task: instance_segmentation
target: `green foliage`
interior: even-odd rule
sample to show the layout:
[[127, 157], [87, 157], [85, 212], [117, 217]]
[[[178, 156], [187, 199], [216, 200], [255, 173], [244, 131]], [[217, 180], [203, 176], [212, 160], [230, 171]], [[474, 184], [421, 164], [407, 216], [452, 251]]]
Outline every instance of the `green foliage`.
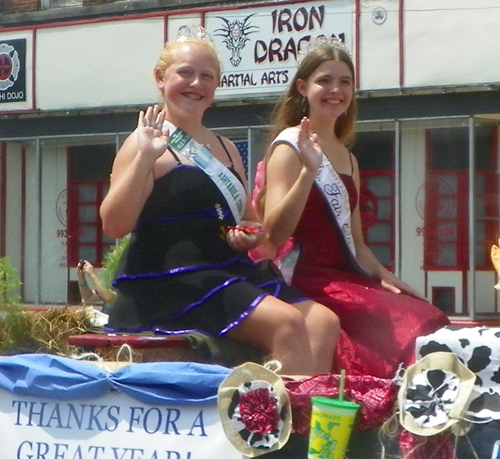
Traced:
[[0, 351], [4, 354], [13, 354], [32, 352], [43, 352], [62, 355], [69, 355], [75, 348], [67, 344], [67, 336], [85, 333], [92, 327], [88, 314], [83, 310], [74, 310], [66, 307], [44, 308], [37, 310], [29, 310], [20, 303], [20, 297], [13, 292], [22, 284], [18, 276], [17, 270], [13, 268], [9, 258], [0, 258]]
[[5, 349], [14, 346], [19, 346], [23, 348], [32, 348], [32, 339], [27, 332], [27, 319], [23, 311], [24, 309], [19, 305], [20, 301], [20, 297], [12, 293], [20, 287], [21, 283], [16, 269], [13, 267], [9, 258], [5, 257], [0, 258], [0, 305], [1, 311], [0, 334], [0, 349]]
[[21, 283], [16, 269], [13, 267], [9, 258], [5, 257], [0, 258], [0, 306], [4, 306], [15, 305], [19, 303], [20, 299], [19, 295], [14, 295], [13, 292], [20, 287]]
[[115, 277], [119, 260], [123, 252], [128, 245], [130, 239], [129, 237], [125, 237], [120, 239], [114, 247], [105, 255], [103, 263], [103, 268], [100, 274], [101, 280], [104, 286], [108, 288], [112, 288], [112, 283]]
[[0, 350], [3, 351], [11, 349], [21, 350], [24, 352], [35, 352], [38, 346], [35, 340], [31, 334], [30, 316], [26, 313], [25, 308], [20, 305], [7, 305], [2, 308], [2, 318], [0, 322]]

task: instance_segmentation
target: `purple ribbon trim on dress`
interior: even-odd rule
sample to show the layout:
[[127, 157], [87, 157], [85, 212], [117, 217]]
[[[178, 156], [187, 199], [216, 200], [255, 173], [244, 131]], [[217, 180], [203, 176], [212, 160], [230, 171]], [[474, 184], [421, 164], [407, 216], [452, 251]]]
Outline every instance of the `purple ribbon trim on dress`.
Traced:
[[281, 282], [278, 280], [274, 280], [276, 281], [270, 281], [263, 284], [258, 285], [257, 287], [262, 288], [270, 285], [274, 285], [275, 287], [274, 294], [273, 292], [272, 296], [276, 297], [278, 296], [281, 289]]
[[203, 296], [196, 302], [190, 304], [173, 317], [173, 320], [178, 319], [191, 310], [196, 307], [199, 306], [210, 297], [217, 293], [231, 284], [238, 281], [242, 281], [246, 279], [240, 278], [233, 278], [227, 280], [222, 284], [213, 289]]
[[[178, 331], [174, 330], [173, 331], [156, 328], [157, 324], [163, 320], [161, 319], [150, 323], [141, 327], [121, 329], [117, 328], [104, 327], [104, 331], [108, 333], [118, 333], [122, 332], [139, 333], [147, 331], [153, 331], [154, 333], [169, 334], [179, 334], [193, 332], [197, 331], [202, 332], [198, 330], [182, 330]], [[172, 320], [177, 319], [185, 314], [195, 307], [200, 305], [212, 295], [236, 281], [244, 281], [244, 278], [233, 278], [227, 280], [222, 284], [213, 289], [205, 295], [199, 300], [186, 306], [185, 308], [172, 318]], [[255, 300], [254, 300], [248, 309], [253, 309]], [[219, 332], [220, 335], [223, 332]]]
[[181, 335], [191, 333], [198, 333], [210, 336], [207, 332], [200, 330], [196, 329], [184, 330], [166, 330], [157, 328], [153, 330], [153, 333], [160, 335], [168, 335], [166, 336], [175, 335]]
[[217, 265], [210, 265], [190, 266], [174, 268], [164, 271], [156, 273], [136, 274], [125, 274], [117, 277], [113, 282], [113, 286], [116, 286], [119, 280], [128, 280], [145, 279], [163, 277], [168, 275], [180, 273], [185, 272], [189, 272], [201, 270], [210, 269], [224, 268], [236, 262], [245, 263], [245, 260], [240, 260], [237, 257], [224, 263]]
[[217, 336], [221, 336], [225, 334], [234, 327], [236, 326], [251, 313], [263, 299], [264, 298], [270, 294], [265, 294], [259, 295], [250, 305], [236, 320], [229, 324], [217, 334], [219, 335]]
[[[274, 285], [274, 293], [264, 293], [255, 298], [249, 306], [236, 320], [229, 324], [217, 334], [221, 337], [237, 325], [250, 314], [250, 313], [266, 296], [270, 295], [277, 297], [281, 289], [283, 283], [278, 280], [274, 280], [261, 284], [255, 286], [261, 288]], [[179, 335], [193, 332], [206, 333], [197, 329], [185, 330], [168, 330], [157, 328], [157, 325], [162, 319], [156, 321], [140, 327], [123, 329], [104, 327], [104, 331], [108, 333], [118, 333], [122, 332], [137, 333], [148, 331], [152, 331], [156, 334], [173, 335]], [[160, 273], [141, 274], [133, 275], [124, 275], [117, 278], [113, 284], [114, 286], [119, 279], [131, 279], [154, 278], [181, 272], [186, 272], [203, 269], [213, 269], [215, 265], [200, 266], [176, 268]], [[222, 289], [238, 281], [244, 281], [247, 279], [236, 277], [227, 280], [206, 294], [199, 300], [186, 306], [183, 310], [173, 317], [174, 321], [194, 308], [200, 305], [208, 298]], [[248, 260], [236, 258], [215, 267], [223, 268], [235, 262], [250, 265], [255, 264]], [[308, 300], [310, 299], [305, 297], [290, 302], [293, 304]]]

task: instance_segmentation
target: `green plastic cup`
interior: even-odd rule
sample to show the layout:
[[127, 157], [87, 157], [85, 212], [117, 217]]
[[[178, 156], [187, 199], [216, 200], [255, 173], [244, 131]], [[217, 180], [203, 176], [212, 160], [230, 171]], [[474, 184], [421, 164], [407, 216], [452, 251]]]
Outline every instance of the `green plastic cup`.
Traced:
[[359, 409], [359, 405], [355, 403], [324, 397], [312, 397], [312, 407], [309, 440], [308, 459], [342, 459], [345, 454], [357, 411]]

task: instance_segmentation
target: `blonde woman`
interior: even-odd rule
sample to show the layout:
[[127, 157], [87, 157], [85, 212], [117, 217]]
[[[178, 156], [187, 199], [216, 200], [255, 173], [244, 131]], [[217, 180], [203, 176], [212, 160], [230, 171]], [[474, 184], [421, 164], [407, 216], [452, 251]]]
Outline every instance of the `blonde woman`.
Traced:
[[183, 30], [179, 39], [166, 45], [155, 69], [156, 82], [164, 100], [163, 108], [151, 107], [140, 113], [137, 128], [125, 141], [114, 162], [110, 190], [100, 207], [104, 230], [110, 237], [118, 238], [132, 231], [131, 240], [121, 259], [115, 283], [118, 296], [110, 315], [108, 326], [111, 330], [128, 332], [148, 330], [166, 334], [199, 331], [218, 336], [226, 336], [261, 349], [271, 358], [280, 360], [287, 374], [314, 374], [329, 371], [339, 329], [338, 319], [332, 311], [292, 290], [270, 270], [266, 270], [249, 259], [246, 252], [261, 243], [262, 232], [247, 196], [243, 164], [237, 149], [229, 139], [217, 136], [203, 125], [202, 120], [205, 111], [212, 103], [221, 72], [216, 52], [206, 32], [200, 27]]

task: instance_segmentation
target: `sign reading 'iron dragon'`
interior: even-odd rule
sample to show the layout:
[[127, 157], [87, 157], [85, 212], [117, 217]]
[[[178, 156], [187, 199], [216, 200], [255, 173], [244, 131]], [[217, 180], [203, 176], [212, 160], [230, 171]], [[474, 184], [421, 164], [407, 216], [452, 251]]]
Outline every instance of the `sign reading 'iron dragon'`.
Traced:
[[341, 39], [352, 49], [352, 27], [353, 19], [352, 2], [345, 1], [318, 3], [306, 2], [259, 8], [249, 8], [225, 11], [223, 17], [219, 11], [206, 15], [206, 25], [215, 42], [222, 61], [224, 70], [218, 92], [218, 97], [281, 93], [287, 86], [294, 74], [297, 67], [297, 55], [304, 43], [319, 35], [335, 36]]

